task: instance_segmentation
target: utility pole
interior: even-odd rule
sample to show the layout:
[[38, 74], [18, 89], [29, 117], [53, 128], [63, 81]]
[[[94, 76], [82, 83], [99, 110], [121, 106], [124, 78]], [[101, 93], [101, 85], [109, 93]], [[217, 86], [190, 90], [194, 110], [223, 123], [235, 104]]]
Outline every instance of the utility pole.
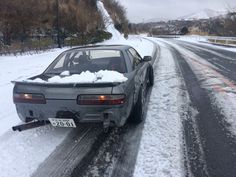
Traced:
[[58, 48], [61, 48], [60, 31], [59, 16], [59, 0], [56, 0], [56, 26], [57, 36], [57, 40]]

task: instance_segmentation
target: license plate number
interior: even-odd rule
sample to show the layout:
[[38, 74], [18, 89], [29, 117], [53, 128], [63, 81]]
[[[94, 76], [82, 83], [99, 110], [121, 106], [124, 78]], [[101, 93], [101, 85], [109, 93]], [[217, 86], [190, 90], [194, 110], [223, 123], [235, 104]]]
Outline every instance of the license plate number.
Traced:
[[52, 126], [57, 127], [71, 127], [75, 128], [76, 126], [76, 125], [73, 119], [65, 119], [53, 118], [49, 118], [49, 120]]

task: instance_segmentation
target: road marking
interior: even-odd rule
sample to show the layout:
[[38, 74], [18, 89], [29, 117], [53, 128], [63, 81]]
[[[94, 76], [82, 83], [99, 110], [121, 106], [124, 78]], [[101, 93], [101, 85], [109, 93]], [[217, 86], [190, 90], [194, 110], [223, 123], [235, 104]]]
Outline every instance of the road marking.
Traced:
[[[235, 93], [236, 91], [236, 84], [232, 81], [231, 81], [223, 76], [223, 75], [218, 72], [214, 69], [213, 68], [212, 66], [205, 64], [194, 58], [193, 57], [185, 56], [185, 59], [189, 62], [191, 63], [192, 62], [197, 65], [204, 68], [204, 69], [200, 71], [204, 73], [204, 74], [206, 74], [206, 71], [206, 70], [211, 72], [211, 74], [217, 76], [217, 80], [218, 79], [222, 82], [224, 83], [222, 84], [218, 84], [212, 85], [213, 87], [211, 88], [217, 92], [226, 92], [225, 89], [225, 87], [226, 86], [231, 88]], [[210, 78], [206, 75], [204, 75], [208, 78], [208, 79]], [[202, 61], [203, 59], [199, 57]], [[225, 85], [224, 87], [221, 85]]]

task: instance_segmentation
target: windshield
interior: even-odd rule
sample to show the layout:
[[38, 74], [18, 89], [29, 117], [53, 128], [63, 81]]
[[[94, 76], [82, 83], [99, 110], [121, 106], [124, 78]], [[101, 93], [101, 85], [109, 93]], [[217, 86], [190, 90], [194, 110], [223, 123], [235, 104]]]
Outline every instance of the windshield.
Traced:
[[97, 72], [101, 70], [109, 70], [116, 71], [120, 73], [126, 73], [127, 69], [126, 68], [125, 62], [121, 51], [117, 50], [105, 50], [98, 49], [94, 50], [76, 50], [65, 52], [58, 56], [58, 57], [47, 69], [44, 73], [47, 74], [60, 74], [65, 71], [69, 71], [70, 74], [79, 74], [82, 72], [88, 71], [93, 72]]

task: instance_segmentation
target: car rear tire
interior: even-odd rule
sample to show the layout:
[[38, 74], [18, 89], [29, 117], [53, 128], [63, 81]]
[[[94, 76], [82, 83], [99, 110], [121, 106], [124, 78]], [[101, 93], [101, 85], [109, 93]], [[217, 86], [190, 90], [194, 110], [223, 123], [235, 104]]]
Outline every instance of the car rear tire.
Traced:
[[149, 75], [148, 80], [149, 78], [148, 85], [150, 87], [154, 85], [154, 75], [153, 68], [151, 65], [149, 68]]
[[143, 87], [141, 87], [139, 92], [138, 99], [132, 111], [130, 118], [130, 122], [136, 124], [138, 124], [142, 122], [143, 120], [144, 112], [144, 108], [143, 108], [145, 100], [145, 96]]

